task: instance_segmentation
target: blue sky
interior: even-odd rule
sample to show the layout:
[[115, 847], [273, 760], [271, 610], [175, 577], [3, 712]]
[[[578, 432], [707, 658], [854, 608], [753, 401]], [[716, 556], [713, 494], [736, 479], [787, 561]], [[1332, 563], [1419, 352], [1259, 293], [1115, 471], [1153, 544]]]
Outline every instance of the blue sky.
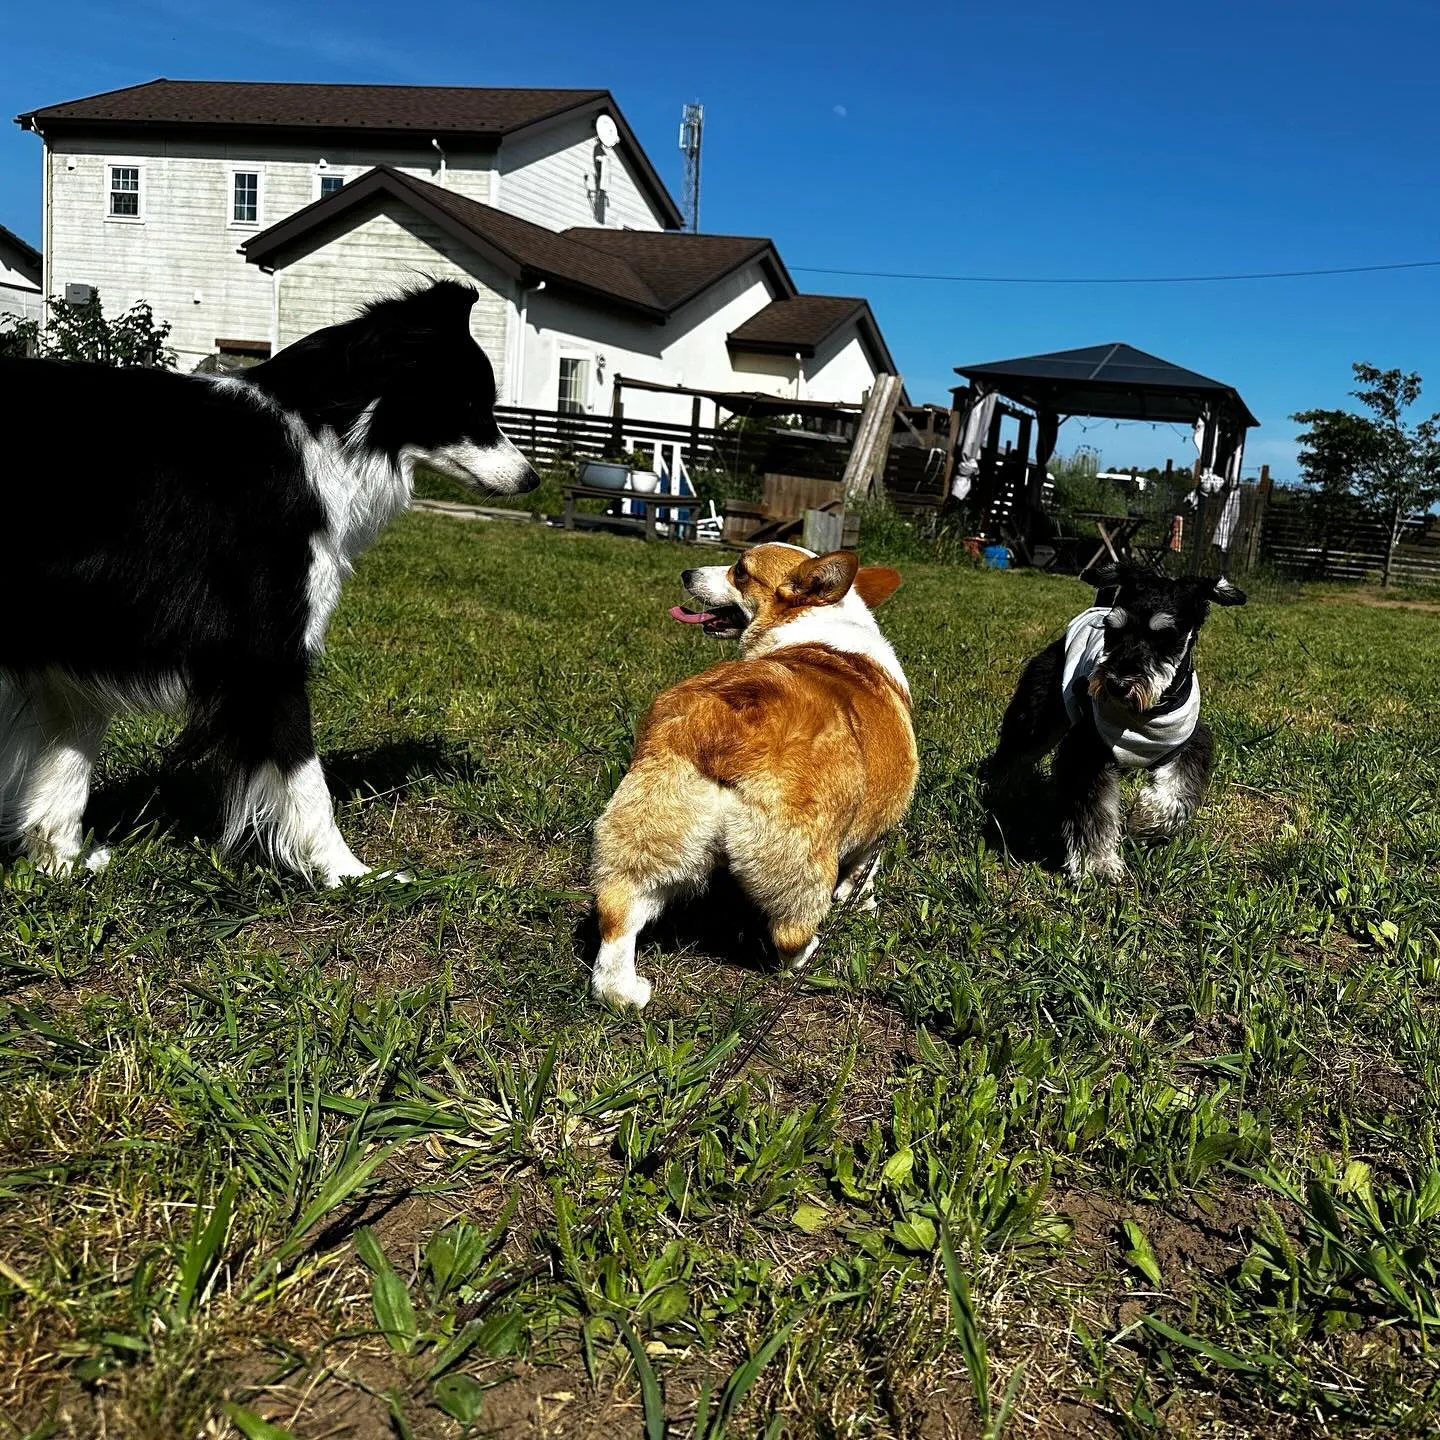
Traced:
[[[155, 77], [610, 87], [671, 189], [679, 193], [678, 113], [687, 99], [707, 106], [701, 222], [706, 229], [772, 235], [802, 288], [869, 296], [914, 398], [944, 401], [954, 365], [1120, 339], [1236, 385], [1262, 422], [1246, 458], [1294, 477], [1293, 410], [1344, 403], [1353, 359], [1419, 370], [1433, 381], [1428, 401], [1440, 408], [1439, 270], [1226, 284], [1067, 287], [945, 284], [816, 273], [808, 268], [1026, 276], [1120, 276], [1285, 270], [1440, 258], [1440, 193], [1435, 184], [1434, 57], [1440, 47], [1440, 8], [1430, 0], [1248, 0], [1176, 8], [1131, 0], [870, 6], [843, 0], [731, 0], [723, 7], [647, 3], [502, 5], [445, 0], [256, 3], [235, 7], [181, 0], [60, 1], [9, 9], [0, 97], [6, 114]], [[0, 134], [0, 223], [39, 240], [40, 143], [8, 123]], [[1169, 427], [1080, 428], [1073, 420], [1062, 429], [1060, 449], [1098, 443], [1108, 464], [1189, 461], [1189, 440]]]

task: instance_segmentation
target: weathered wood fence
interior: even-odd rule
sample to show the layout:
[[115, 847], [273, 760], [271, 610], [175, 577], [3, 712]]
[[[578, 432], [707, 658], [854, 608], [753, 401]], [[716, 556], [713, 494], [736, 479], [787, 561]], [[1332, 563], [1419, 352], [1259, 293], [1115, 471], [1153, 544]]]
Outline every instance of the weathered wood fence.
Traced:
[[848, 434], [766, 427], [739, 421], [721, 428], [643, 419], [626, 414], [619, 417], [569, 413], [524, 407], [496, 406], [496, 416], [504, 432], [540, 470], [560, 468], [584, 458], [618, 457], [634, 450], [661, 447], [668, 455], [678, 449], [689, 472], [716, 469], [736, 478], [780, 471], [820, 479], [840, 479], [849, 450]]
[[[1314, 580], [1377, 581], [1383, 573], [1389, 535], [1387, 525], [1351, 496], [1332, 497], [1305, 490], [1277, 487], [1266, 510], [1260, 549], [1261, 562], [1285, 575]], [[1440, 584], [1440, 517], [1429, 515], [1408, 523], [1391, 563], [1393, 582]]]

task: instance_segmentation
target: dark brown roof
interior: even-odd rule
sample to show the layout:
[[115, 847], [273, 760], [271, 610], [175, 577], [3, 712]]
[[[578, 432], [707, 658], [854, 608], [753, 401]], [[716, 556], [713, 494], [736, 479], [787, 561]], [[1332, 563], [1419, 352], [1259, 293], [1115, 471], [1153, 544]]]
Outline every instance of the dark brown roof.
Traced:
[[799, 354], [806, 358], [813, 357], [820, 346], [845, 325], [855, 322], [862, 341], [869, 349], [871, 362], [881, 371], [896, 373], [893, 360], [865, 298], [808, 294], [797, 294], [774, 300], [730, 333], [726, 343], [733, 349], [764, 353]]
[[770, 240], [759, 237], [586, 228], [573, 228], [565, 234], [623, 261], [648, 285], [664, 308], [674, 310], [706, 290], [719, 280], [755, 258], [766, 260], [780, 289], [793, 293], [794, 287]]
[[31, 245], [17, 234], [0, 224], [0, 240], [6, 241], [20, 252], [21, 257], [37, 269], [42, 266], [43, 258], [40, 251]]
[[45, 134], [62, 130], [162, 128], [244, 129], [310, 137], [362, 130], [372, 137], [438, 139], [479, 148], [493, 147], [508, 135], [555, 118], [589, 110], [610, 112], [620, 130], [622, 150], [668, 225], [677, 227], [683, 222], [677, 207], [607, 90], [186, 81], [162, 79], [25, 112], [15, 118], [21, 126]]
[[770, 241], [749, 237], [707, 236], [668, 232], [608, 231], [581, 227], [558, 233], [394, 169], [380, 166], [247, 241], [241, 248], [249, 262], [268, 266], [321, 229], [387, 195], [406, 203], [523, 284], [543, 279], [660, 321], [747, 262], [758, 258], [788, 285], [789, 279]]
[[205, 125], [465, 133], [496, 137], [608, 95], [604, 90], [542, 89], [188, 81], [159, 80], [41, 108], [18, 117], [20, 122], [92, 121], [158, 125]]
[[729, 343], [736, 348], [813, 355], [817, 346], [868, 306], [864, 298], [805, 294], [799, 294], [787, 299], [776, 299], [729, 334]]

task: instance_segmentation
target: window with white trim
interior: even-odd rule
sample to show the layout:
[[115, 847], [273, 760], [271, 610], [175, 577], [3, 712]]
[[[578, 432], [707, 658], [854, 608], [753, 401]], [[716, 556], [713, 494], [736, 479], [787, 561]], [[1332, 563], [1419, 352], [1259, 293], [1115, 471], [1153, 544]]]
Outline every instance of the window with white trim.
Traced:
[[236, 170], [231, 172], [231, 223], [237, 225], [258, 225], [260, 216], [260, 192], [261, 180], [260, 173], [255, 170]]
[[575, 357], [561, 357], [559, 363], [559, 374], [558, 409], [561, 413], [574, 414], [583, 414], [588, 412], [590, 363], [587, 358]]
[[107, 216], [118, 219], [139, 219], [141, 214], [141, 168], [137, 165], [110, 165], [109, 170]]
[[325, 198], [337, 192], [345, 186], [346, 178], [343, 174], [331, 173], [322, 173], [318, 179], [318, 198]]

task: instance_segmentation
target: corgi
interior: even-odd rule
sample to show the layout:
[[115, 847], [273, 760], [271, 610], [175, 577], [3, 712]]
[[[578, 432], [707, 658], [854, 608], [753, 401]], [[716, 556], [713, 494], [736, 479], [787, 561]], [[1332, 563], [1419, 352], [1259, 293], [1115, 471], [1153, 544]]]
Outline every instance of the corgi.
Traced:
[[861, 566], [853, 553], [823, 554], [772, 542], [746, 552], [732, 565], [686, 570], [681, 584], [702, 610], [673, 609], [671, 615], [716, 637], [739, 637], [741, 657], [712, 667], [662, 693], [640, 724], [632, 764], [595, 827], [593, 874], [601, 942], [590, 982], [594, 998], [618, 1007], [644, 1008], [653, 988], [635, 969], [636, 937], [673, 899], [700, 891], [716, 868], [725, 864], [767, 918], [776, 951], [786, 968], [800, 968], [810, 959], [831, 901], [844, 901], [862, 881], [867, 908], [873, 908], [873, 860], [885, 838], [907, 811], [919, 772], [908, 682], [871, 612], [901, 585], [894, 569]]

